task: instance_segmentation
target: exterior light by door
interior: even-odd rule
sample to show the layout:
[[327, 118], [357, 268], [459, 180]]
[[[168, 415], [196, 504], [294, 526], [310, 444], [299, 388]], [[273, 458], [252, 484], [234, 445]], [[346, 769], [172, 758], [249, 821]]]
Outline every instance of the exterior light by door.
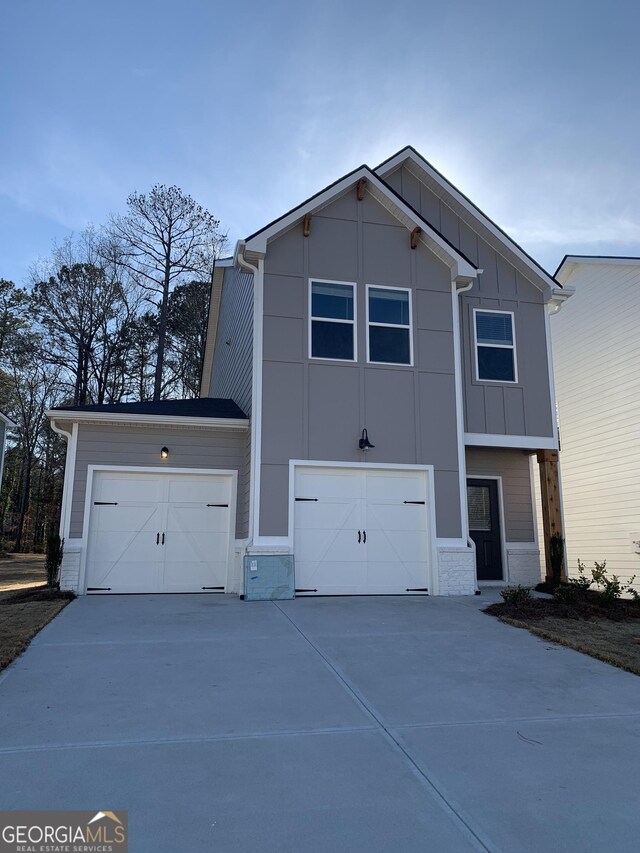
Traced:
[[366, 428], [362, 430], [362, 435], [359, 441], [359, 447], [361, 451], [366, 451], [375, 447], [369, 440], [367, 430]]
[[167, 459], [169, 454], [169, 449], [165, 446], [161, 448], [160, 454], [162, 459]]

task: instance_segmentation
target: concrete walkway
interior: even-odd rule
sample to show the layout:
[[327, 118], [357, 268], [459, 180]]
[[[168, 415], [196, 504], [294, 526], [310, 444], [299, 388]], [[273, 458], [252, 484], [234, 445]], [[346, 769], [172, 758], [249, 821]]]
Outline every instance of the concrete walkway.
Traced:
[[199, 850], [227, 853], [452, 853], [459, 851], [637, 851], [639, 837], [640, 679], [507, 626], [479, 612], [489, 596], [471, 599], [387, 598], [323, 598], [274, 603], [248, 603], [224, 596], [125, 596], [81, 598], [67, 607], [0, 679], [0, 809], [128, 809], [131, 853], [182, 853]]

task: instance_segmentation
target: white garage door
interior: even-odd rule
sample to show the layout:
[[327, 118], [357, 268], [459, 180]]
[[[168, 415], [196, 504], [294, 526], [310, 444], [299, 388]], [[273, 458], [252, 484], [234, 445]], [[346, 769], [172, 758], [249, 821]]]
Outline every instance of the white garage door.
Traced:
[[430, 583], [430, 541], [427, 472], [418, 470], [311, 467], [298, 467], [295, 478], [294, 541], [296, 594], [414, 594], [428, 591]]
[[98, 471], [94, 474], [91, 500], [85, 589], [90, 593], [185, 592], [224, 591], [232, 537], [231, 525], [233, 481], [231, 475], [213, 475]]

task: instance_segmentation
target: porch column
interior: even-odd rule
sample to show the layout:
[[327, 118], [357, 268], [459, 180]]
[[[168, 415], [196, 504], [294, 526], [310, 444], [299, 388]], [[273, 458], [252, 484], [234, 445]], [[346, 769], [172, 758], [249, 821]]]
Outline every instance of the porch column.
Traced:
[[[555, 532], [563, 536], [560, 492], [558, 470], [558, 450], [537, 450], [537, 460], [539, 465], [541, 492], [541, 503], [543, 523], [545, 558], [546, 581], [550, 582], [554, 578], [550, 556], [550, 538]], [[561, 571], [561, 577], [564, 582], [567, 578], [566, 559], [565, 554]]]

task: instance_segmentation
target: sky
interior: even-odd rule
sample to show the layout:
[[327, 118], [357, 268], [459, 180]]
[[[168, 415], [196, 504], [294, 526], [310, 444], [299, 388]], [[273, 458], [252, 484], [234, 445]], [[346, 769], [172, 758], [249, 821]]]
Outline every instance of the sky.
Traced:
[[26, 285], [32, 265], [67, 235], [124, 210], [129, 192], [147, 190], [155, 183], [176, 184], [216, 215], [232, 245], [362, 163], [373, 167], [409, 143], [552, 273], [565, 253], [640, 255], [640, 53], [637, 42], [640, 8], [636, 0], [534, 0], [439, 0], [264, 2], [222, 3], [210, 0], [5, 0], [0, 3], [0, 244], [0, 277]]

